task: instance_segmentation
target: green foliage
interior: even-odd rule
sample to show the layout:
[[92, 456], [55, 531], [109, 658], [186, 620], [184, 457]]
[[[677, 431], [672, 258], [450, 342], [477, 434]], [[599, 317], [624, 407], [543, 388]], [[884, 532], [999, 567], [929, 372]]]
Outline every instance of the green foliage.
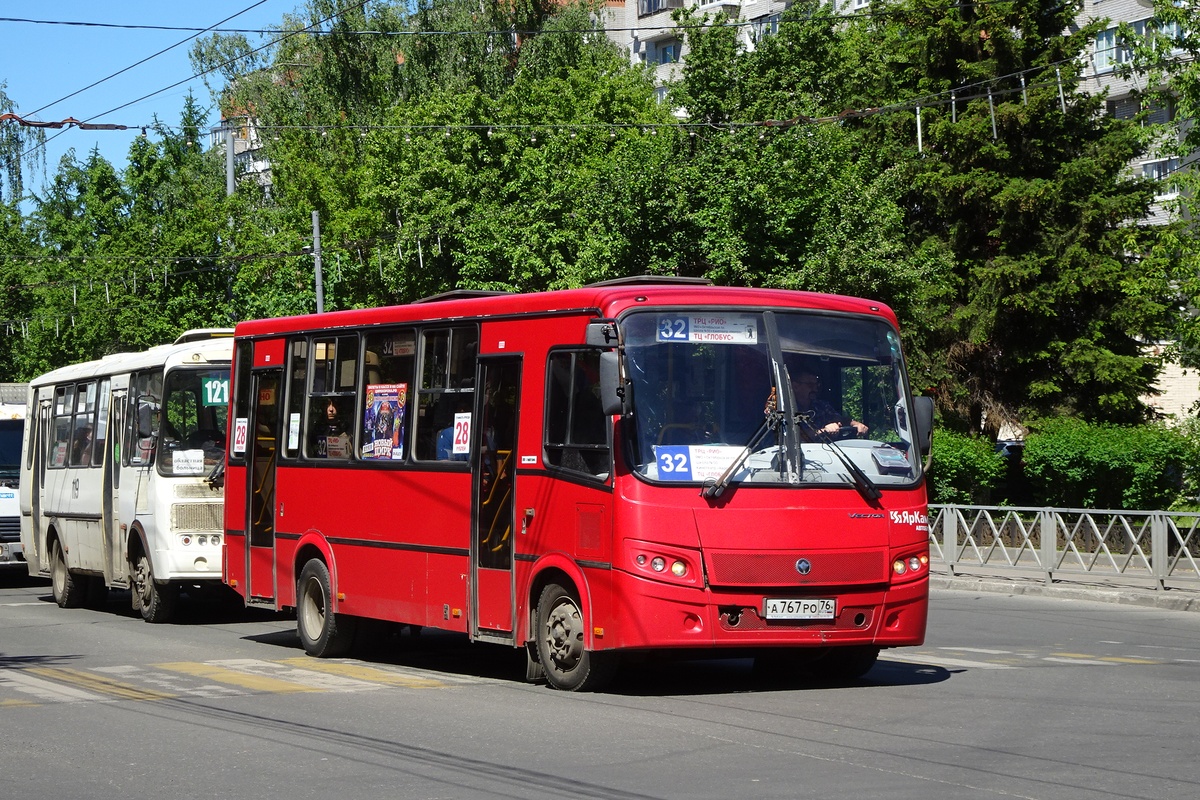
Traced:
[[[1102, 115], [1101, 99], [1081, 93], [1078, 81], [1098, 23], [1073, 27], [1079, 3], [930, 4], [921, 0], [879, 0], [870, 15], [844, 17], [818, 0], [792, 2], [775, 33], [747, 48], [733, 26], [688, 29], [688, 59], [667, 103], [659, 102], [650, 68], [633, 64], [593, 27], [597, 1], [561, 6], [548, 0], [424, 0], [343, 5], [335, 0], [308, 0], [259, 45], [236, 33], [201, 39], [192, 51], [194, 65], [226, 81], [218, 99], [227, 118], [254, 117], [272, 168], [270, 192], [247, 179], [226, 199], [220, 160], [199, 146], [203, 115], [190, 103], [178, 129], [161, 126], [131, 147], [128, 169], [119, 172], [97, 156], [64, 159], [29, 215], [0, 218], [9, 318], [35, 321], [5, 355], [14, 377], [118, 349], [164, 341], [184, 327], [314, 311], [310, 214], [321, 217], [326, 309], [404, 302], [455, 287], [537, 291], [640, 273], [704, 276], [722, 284], [807, 289], [877, 297], [898, 311], [917, 386], [934, 394], [947, 428], [973, 432], [1059, 414], [1106, 422], [1137, 422], [1158, 365], [1139, 351], [1139, 342], [1179, 336], [1184, 354], [1200, 351], [1200, 326], [1177, 310], [1200, 290], [1200, 241], [1180, 226], [1141, 226], [1158, 186], [1128, 173], [1129, 160], [1153, 151], [1162, 129]], [[1179, 95], [1182, 120], [1200, 106], [1198, 69], [1165, 59], [1163, 43], [1130, 39], [1134, 68]], [[1193, 32], [1196, 11], [1160, 0], [1157, 13]], [[922, 147], [917, 149], [916, 102], [922, 102]], [[1190, 33], [1174, 44], [1195, 53]], [[680, 23], [702, 19], [680, 9]]]
[[998, 486], [1005, 473], [1005, 462], [989, 439], [939, 429], [934, 432], [932, 447], [933, 458], [928, 477], [930, 486], [930, 501], [934, 503], [969, 505], [983, 505], [992, 502], [991, 491]]
[[1194, 485], [1193, 466], [1197, 454], [1196, 439], [1186, 433], [1160, 425], [1122, 426], [1089, 423], [1076, 419], [1047, 420], [1027, 437], [1024, 455], [1025, 474], [1029, 480], [1037, 504], [1059, 507], [1114, 509], [1168, 509], [1186, 493], [1185, 478]]

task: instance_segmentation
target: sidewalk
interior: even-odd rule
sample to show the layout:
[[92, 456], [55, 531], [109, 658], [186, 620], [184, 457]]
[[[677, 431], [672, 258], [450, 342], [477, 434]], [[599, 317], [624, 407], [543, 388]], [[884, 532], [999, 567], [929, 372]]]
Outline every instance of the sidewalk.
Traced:
[[1200, 590], [1178, 589], [1157, 590], [1125, 585], [1090, 576], [1084, 581], [1074, 582], [1058, 581], [1048, 585], [1041, 578], [953, 575], [936, 571], [936, 566], [930, 576], [931, 589], [983, 592], [1061, 598], [1142, 606], [1173, 611], [1187, 611], [1200, 613]]

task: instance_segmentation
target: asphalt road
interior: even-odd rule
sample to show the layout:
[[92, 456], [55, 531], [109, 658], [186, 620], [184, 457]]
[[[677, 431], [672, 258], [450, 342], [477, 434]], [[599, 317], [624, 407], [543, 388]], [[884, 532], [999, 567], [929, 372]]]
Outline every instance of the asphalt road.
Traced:
[[350, 659], [316, 660], [303, 656], [289, 618], [212, 603], [190, 603], [180, 624], [151, 627], [127, 610], [128, 595], [113, 594], [105, 611], [58, 609], [45, 583], [0, 573], [0, 798], [313, 798], [743, 798], [1194, 798], [1200, 796], [1200, 693], [1200, 614], [1066, 599], [935, 589], [927, 645], [886, 653], [858, 685], [837, 688], [763, 683], [747, 661], [651, 662], [627, 668], [610, 692], [568, 695], [523, 682], [523, 659], [512, 650], [436, 633], [393, 638]]

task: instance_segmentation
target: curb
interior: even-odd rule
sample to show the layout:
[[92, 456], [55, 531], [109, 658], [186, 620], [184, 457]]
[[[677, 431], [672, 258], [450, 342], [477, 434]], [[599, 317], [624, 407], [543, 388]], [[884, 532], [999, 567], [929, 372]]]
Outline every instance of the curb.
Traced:
[[934, 573], [930, 575], [930, 589], [984, 592], [1070, 599], [1147, 607], [1164, 610], [1200, 613], [1200, 593], [1174, 589], [1159, 591], [1117, 586], [1068, 584], [1057, 583], [1049, 585], [1041, 582], [1012, 580], [966, 576], [952, 576]]

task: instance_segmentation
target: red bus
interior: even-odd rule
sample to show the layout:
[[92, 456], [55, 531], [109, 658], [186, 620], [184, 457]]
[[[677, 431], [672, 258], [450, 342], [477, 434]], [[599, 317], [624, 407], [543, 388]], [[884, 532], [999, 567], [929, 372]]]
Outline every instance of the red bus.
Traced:
[[456, 631], [478, 640], [526, 648], [529, 677], [569, 691], [601, 686], [625, 653], [656, 650], [752, 656], [769, 666], [830, 678], [856, 678], [871, 668], [881, 648], [923, 643], [928, 593], [927, 505], [921, 457], [928, 452], [933, 403], [910, 393], [895, 314], [882, 303], [848, 297], [778, 290], [715, 287], [684, 279], [635, 279], [536, 294], [457, 292], [408, 305], [245, 322], [236, 326], [230, 435], [226, 468], [224, 578], [251, 605], [295, 610], [302, 645], [313, 657], [344, 654], [363, 618]]

